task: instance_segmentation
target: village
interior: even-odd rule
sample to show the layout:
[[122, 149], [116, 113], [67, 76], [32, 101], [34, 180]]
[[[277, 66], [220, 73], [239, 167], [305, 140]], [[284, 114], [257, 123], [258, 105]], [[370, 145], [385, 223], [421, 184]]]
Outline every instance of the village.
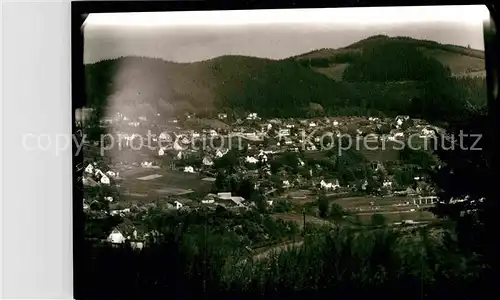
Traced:
[[[216, 119], [202, 119], [193, 114], [187, 114], [177, 119], [162, 121], [159, 115], [152, 119], [142, 116], [133, 119], [118, 112], [114, 117], [103, 119], [101, 126], [118, 137], [113, 148], [103, 145], [106, 149], [105, 158], [99, 158], [94, 144], [87, 145], [84, 162], [80, 167], [83, 173], [81, 180], [86, 190], [104, 188], [106, 192], [86, 194], [83, 204], [85, 212], [100, 209], [102, 200], [109, 205], [109, 214], [124, 217], [146, 211], [152, 207], [166, 211], [215, 210], [220, 207], [237, 213], [250, 210], [264, 211], [274, 217], [301, 223], [306, 220], [320, 220], [317, 201], [320, 195], [341, 206], [354, 219], [362, 223], [369, 223], [374, 214], [383, 215], [389, 224], [429, 222], [435, 218], [425, 209], [437, 203], [436, 192], [424, 169], [439, 167], [439, 163], [432, 155], [432, 142], [442, 130], [423, 121], [403, 116], [392, 118], [360, 117], [322, 117], [306, 119], [262, 119], [255, 113], [249, 113], [247, 117], [233, 120], [225, 113], [219, 113]], [[133, 226], [113, 229], [107, 240], [113, 243], [122, 243], [126, 240], [138, 241], [139, 246], [148, 234]], [[403, 147], [409, 143], [410, 137], [413, 147], [421, 146], [417, 152], [427, 153], [430, 162], [421, 163], [401, 158]], [[139, 148], [134, 143], [139, 135], [147, 132], [152, 138], [153, 145]], [[347, 137], [351, 137], [349, 147], [342, 148]]]

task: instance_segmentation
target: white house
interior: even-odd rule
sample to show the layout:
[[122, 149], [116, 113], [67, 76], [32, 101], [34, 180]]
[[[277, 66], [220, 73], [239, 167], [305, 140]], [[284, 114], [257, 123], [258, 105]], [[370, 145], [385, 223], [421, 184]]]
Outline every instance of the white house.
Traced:
[[112, 178], [116, 178], [117, 177], [117, 173], [113, 171], [110, 170], [105, 173], [107, 176], [108, 176]]
[[92, 164], [90, 164], [85, 168], [85, 172], [91, 174], [95, 173], [94, 172], [94, 168]]
[[110, 179], [105, 175], [101, 177], [100, 182], [103, 184], [109, 185], [110, 183]]
[[182, 203], [178, 202], [179, 201], [174, 201], [175, 209], [179, 210], [179, 209], [183, 207]]
[[165, 154], [165, 150], [162, 148], [160, 148], [158, 152], [158, 153], [159, 156], [163, 156]]
[[284, 188], [289, 188], [291, 186], [289, 181], [288, 180], [284, 180], [282, 183]]
[[435, 132], [431, 129], [423, 128], [421, 131], [421, 135], [419, 136], [424, 137], [430, 137], [435, 136]]
[[256, 120], [258, 118], [257, 113], [251, 113], [247, 116], [247, 120]]
[[219, 158], [224, 156], [224, 155], [228, 153], [229, 150], [227, 149], [219, 149], [217, 150], [215, 155]]
[[333, 126], [337, 127], [338, 125], [339, 127], [339, 122], [335, 120], [333, 122]]
[[185, 156], [184, 155], [182, 151], [179, 151], [177, 155], [176, 154], [176, 158], [180, 160], [181, 159]]
[[121, 244], [125, 242], [126, 240], [126, 239], [123, 235], [118, 229], [114, 229], [110, 235], [108, 236], [107, 241], [111, 243], [117, 244]]
[[159, 136], [159, 139], [162, 140], [167, 140], [167, 141], [171, 140], [171, 136], [167, 133], [169, 132], [161, 132]]
[[389, 180], [384, 180], [383, 185], [383, 187], [387, 188], [391, 188], [392, 186], [392, 182]]
[[263, 150], [262, 149], [258, 155], [259, 159], [263, 162], [267, 162], [268, 159], [266, 154], [265, 154]]
[[336, 180], [333, 182], [328, 182], [328, 183], [323, 180], [320, 183], [321, 188], [328, 190], [335, 190], [339, 188], [340, 186], [338, 180]]
[[201, 201], [203, 205], [204, 204], [212, 204], [216, 201], [212, 198], [207, 198], [209, 199], [205, 199]]
[[310, 122], [312, 123], [309, 123], [309, 127], [315, 127], [318, 125], [314, 122]]
[[314, 144], [310, 144], [306, 146], [306, 150], [311, 151], [316, 151], [317, 149], [317, 148]]
[[305, 164], [303, 160], [299, 158], [298, 159], [298, 165], [300, 166], [304, 166]]
[[218, 118], [222, 120], [222, 119], [226, 119], [227, 118], [227, 114], [225, 113], [219, 113], [218, 116]]
[[210, 166], [214, 164], [213, 160], [209, 157], [207, 156], [206, 155], [203, 159], [202, 163], [207, 166]]
[[191, 166], [187, 166], [184, 168], [184, 172], [189, 173], [194, 173], [194, 168]]
[[249, 163], [254, 164], [258, 162], [259, 160], [253, 157], [249, 156], [248, 155], [245, 159], [246, 162]]
[[361, 188], [362, 190], [366, 190], [366, 189], [368, 185], [368, 184], [367, 180], [365, 180], [362, 185]]
[[104, 199], [109, 202], [113, 202], [113, 197], [107, 196], [109, 197], [105, 197]]
[[286, 128], [284, 129], [280, 129], [278, 133], [279, 136], [281, 137], [285, 137], [290, 135], [290, 129]]
[[150, 162], [145, 161], [141, 163], [141, 166], [144, 168], [152, 168], [153, 164], [154, 163]]

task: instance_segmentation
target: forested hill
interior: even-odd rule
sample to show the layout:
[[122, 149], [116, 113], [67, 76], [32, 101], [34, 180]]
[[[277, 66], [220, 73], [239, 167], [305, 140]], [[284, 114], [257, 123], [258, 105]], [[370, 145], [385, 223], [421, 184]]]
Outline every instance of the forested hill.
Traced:
[[375, 36], [341, 49], [322, 49], [287, 59], [277, 60], [238, 56], [225, 56], [194, 63], [176, 63], [150, 58], [126, 57], [86, 65], [86, 83], [89, 105], [95, 107], [116, 107], [119, 111], [128, 110], [129, 114], [153, 114], [157, 112], [167, 115], [183, 112], [194, 112], [205, 115], [211, 115], [222, 110], [239, 115], [252, 111], [266, 117], [302, 117], [320, 114], [339, 115], [352, 115], [381, 114], [385, 115], [406, 114], [433, 119], [442, 119], [462, 113], [467, 107], [484, 105], [486, 101], [486, 87], [484, 77], [484, 54], [477, 50], [402, 37]]

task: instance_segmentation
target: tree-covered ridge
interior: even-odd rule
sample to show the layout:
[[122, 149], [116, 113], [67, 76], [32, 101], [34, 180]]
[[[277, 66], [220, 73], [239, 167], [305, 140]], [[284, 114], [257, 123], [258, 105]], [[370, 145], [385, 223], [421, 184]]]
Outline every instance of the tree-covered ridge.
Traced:
[[399, 42], [393, 42], [391, 43], [379, 44], [365, 47], [362, 54], [358, 59], [352, 60], [342, 76], [344, 80], [352, 82], [363, 81], [376, 82], [399, 81], [425, 81], [438, 80], [452, 76], [450, 70], [435, 59], [424, 56], [418, 49], [411, 45]]
[[[195, 112], [212, 116], [221, 111], [243, 115], [251, 110], [264, 117], [306, 117], [323, 113], [330, 115], [382, 115], [391, 116], [401, 114], [414, 115], [431, 119], [445, 119], [449, 115], [465, 112], [472, 106], [485, 105], [486, 84], [483, 78], [455, 78], [450, 76], [450, 68], [421, 50], [430, 42], [399, 38], [374, 38], [365, 41], [348, 51], [344, 48], [327, 57], [307, 59], [303, 57], [275, 60], [238, 56], [224, 56], [200, 62], [182, 64], [147, 58], [128, 57], [105, 61], [86, 66], [87, 99], [90, 106], [106, 107], [112, 98], [119, 102], [119, 108], [129, 107], [130, 111], [157, 112], [170, 115], [174, 112]], [[341, 81], [335, 81], [315, 70], [338, 64], [346, 65]], [[310, 111], [311, 103], [320, 104], [325, 111]], [[460, 69], [468, 63], [461, 60]], [[450, 50], [449, 55], [456, 53]]]

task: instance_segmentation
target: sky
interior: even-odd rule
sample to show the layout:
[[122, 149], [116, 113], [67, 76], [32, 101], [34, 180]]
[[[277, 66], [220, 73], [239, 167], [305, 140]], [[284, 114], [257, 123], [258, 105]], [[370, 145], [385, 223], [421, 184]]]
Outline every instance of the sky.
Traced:
[[450, 6], [363, 8], [297, 9], [277, 10], [164, 12], [132, 13], [108, 13], [90, 14], [83, 25], [84, 41], [84, 62], [89, 63], [129, 55], [153, 57], [176, 62], [188, 62], [201, 61], [223, 55], [242, 55], [280, 59], [322, 48], [340, 48], [374, 35], [403, 36], [431, 40], [446, 44], [454, 44], [484, 50], [483, 29], [483, 21], [488, 19], [489, 13], [485, 6], [470, 6]]

